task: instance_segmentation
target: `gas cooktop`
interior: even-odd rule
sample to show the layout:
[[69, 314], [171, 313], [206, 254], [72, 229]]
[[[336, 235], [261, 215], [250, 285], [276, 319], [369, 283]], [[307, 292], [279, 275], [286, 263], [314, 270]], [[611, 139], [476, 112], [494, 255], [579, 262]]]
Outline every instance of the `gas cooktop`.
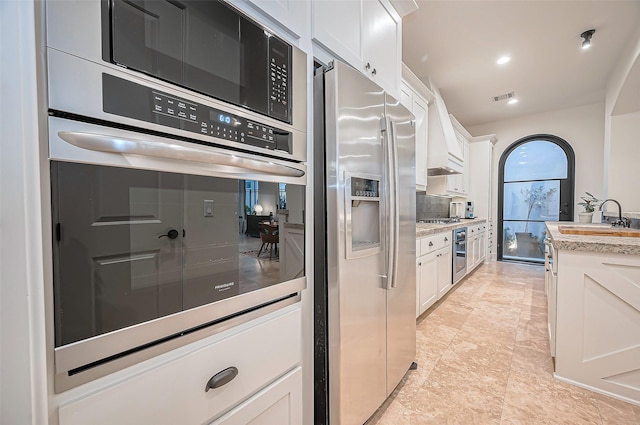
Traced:
[[437, 218], [418, 220], [417, 223], [439, 224], [457, 223], [461, 221], [462, 220], [458, 217], [453, 217], [449, 218]]

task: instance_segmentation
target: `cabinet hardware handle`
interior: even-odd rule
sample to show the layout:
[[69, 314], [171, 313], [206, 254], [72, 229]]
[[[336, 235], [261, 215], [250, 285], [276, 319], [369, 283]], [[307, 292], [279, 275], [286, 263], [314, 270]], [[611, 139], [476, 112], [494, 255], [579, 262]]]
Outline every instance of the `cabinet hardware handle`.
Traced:
[[428, 246], [430, 247], [433, 246], [433, 242], [431, 241], [430, 241]]
[[448, 240], [447, 236], [446, 238], [445, 236], [444, 241], [447, 242]]
[[366, 63], [365, 67], [368, 71], [371, 67], [370, 63], [368, 61], [367, 64]]
[[372, 70], [372, 74], [375, 75], [377, 74], [377, 72], [375, 68]]
[[210, 378], [205, 387], [205, 392], [207, 392], [211, 389], [215, 389], [220, 387], [228, 383], [234, 379], [238, 374], [238, 369], [235, 367], [230, 367], [219, 372]]
[[423, 264], [420, 262], [417, 264], [420, 266]]

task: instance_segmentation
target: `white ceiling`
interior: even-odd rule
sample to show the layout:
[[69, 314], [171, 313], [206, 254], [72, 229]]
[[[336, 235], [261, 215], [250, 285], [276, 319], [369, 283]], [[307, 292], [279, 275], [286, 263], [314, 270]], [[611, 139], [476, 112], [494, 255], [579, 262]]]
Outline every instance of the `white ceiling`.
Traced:
[[[438, 87], [449, 111], [466, 127], [535, 113], [604, 101], [606, 82], [622, 50], [640, 25], [640, 0], [613, 1], [593, 0], [570, 1], [532, 0], [516, 0], [504, 1], [416, 0], [420, 8], [403, 18], [403, 62], [426, 83], [429, 77], [434, 86]], [[584, 30], [596, 29], [590, 50], [582, 50], [580, 35]], [[513, 91], [520, 102], [509, 106], [506, 101], [494, 102], [493, 97]], [[498, 57], [505, 54], [511, 55], [511, 62], [501, 66], [495, 64]]]

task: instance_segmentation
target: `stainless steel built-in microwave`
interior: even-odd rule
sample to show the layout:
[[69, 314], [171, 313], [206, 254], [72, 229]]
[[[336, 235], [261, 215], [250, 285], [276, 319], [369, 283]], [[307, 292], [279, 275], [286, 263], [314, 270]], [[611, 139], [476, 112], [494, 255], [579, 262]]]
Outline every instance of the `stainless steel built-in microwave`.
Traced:
[[[63, 1], [49, 0], [46, 4], [46, 48], [49, 113], [49, 156], [51, 187], [53, 283], [51, 293], [56, 391], [61, 391], [297, 301], [304, 285], [304, 225], [306, 173], [306, 55], [224, 2], [188, 0], [183, 2], [98, 0]], [[279, 239], [275, 255], [261, 256], [260, 222], [275, 220]], [[259, 201], [265, 215], [257, 215], [250, 209]]]

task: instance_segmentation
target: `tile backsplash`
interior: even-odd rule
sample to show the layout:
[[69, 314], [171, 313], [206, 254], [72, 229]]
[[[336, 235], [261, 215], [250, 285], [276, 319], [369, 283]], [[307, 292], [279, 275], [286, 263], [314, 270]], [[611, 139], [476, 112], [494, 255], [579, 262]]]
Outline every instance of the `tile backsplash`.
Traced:
[[449, 198], [429, 195], [421, 194], [416, 194], [416, 221], [427, 219], [449, 217], [449, 211], [451, 199]]

